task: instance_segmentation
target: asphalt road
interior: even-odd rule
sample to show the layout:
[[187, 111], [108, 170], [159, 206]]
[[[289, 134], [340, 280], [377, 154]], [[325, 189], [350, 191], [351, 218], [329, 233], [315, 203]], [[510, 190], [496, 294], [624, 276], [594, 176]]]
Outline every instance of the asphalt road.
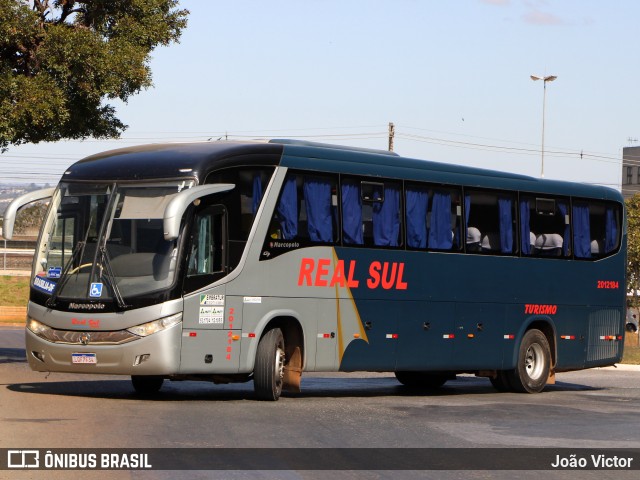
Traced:
[[[32, 372], [24, 360], [23, 328], [0, 327], [0, 448], [173, 448], [280, 448], [498, 448], [508, 456], [512, 451], [522, 455], [532, 448], [640, 449], [640, 372], [637, 368], [619, 367], [558, 374], [556, 383], [537, 395], [497, 393], [486, 379], [462, 375], [435, 393], [412, 392], [399, 385], [392, 375], [375, 373], [303, 375], [302, 394], [286, 394], [277, 402], [255, 402], [252, 384], [217, 385], [197, 382], [166, 382], [158, 398], [144, 400], [135, 396], [128, 377]], [[243, 471], [240, 463], [234, 471], [74, 472], [32, 472], [0, 471], [0, 478], [152, 478], [327, 478], [327, 471]], [[541, 472], [437, 471], [371, 471], [352, 470], [333, 472], [334, 478], [540, 478]], [[638, 478], [637, 471], [543, 471], [544, 478]]]

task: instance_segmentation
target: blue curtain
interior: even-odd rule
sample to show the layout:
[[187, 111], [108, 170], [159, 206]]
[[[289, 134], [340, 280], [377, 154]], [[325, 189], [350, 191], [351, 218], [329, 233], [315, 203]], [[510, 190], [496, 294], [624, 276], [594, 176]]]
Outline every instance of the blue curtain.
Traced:
[[617, 246], [618, 238], [616, 212], [613, 207], [606, 207], [605, 228], [605, 253], [611, 252], [615, 250]]
[[530, 232], [531, 234], [530, 223], [530, 208], [528, 200], [520, 200], [520, 226], [521, 248], [522, 254], [526, 255], [530, 255], [531, 253]]
[[254, 177], [253, 181], [252, 204], [252, 214], [255, 215], [259, 207], [263, 194], [262, 184], [259, 172]]
[[342, 182], [341, 190], [342, 196], [343, 224], [343, 238], [345, 244], [350, 244], [363, 245], [362, 216], [362, 206], [359, 185], [353, 181], [346, 180]]
[[311, 241], [328, 243], [333, 241], [333, 225], [331, 199], [331, 184], [328, 180], [317, 178], [306, 178], [304, 182], [304, 195], [308, 224], [308, 231]]
[[432, 200], [432, 207], [429, 232], [428, 237], [428, 244], [429, 248], [445, 250], [451, 249], [453, 244], [452, 240], [451, 219], [451, 197], [450, 192], [443, 191], [441, 192], [435, 191]]
[[426, 248], [427, 244], [427, 229], [426, 218], [428, 207], [428, 190], [419, 188], [408, 188], [406, 191], [406, 212], [407, 234], [407, 243], [410, 248]]
[[499, 197], [498, 200], [499, 222], [500, 234], [500, 243], [501, 253], [513, 253], [513, 236], [512, 203], [512, 199], [509, 197]]
[[373, 215], [372, 219], [373, 225], [373, 233], [374, 245], [379, 246], [399, 246], [398, 242], [400, 230], [400, 190], [395, 186], [385, 185], [384, 192], [384, 202], [374, 202], [373, 207]]
[[471, 206], [471, 197], [469, 194], [465, 194], [464, 199], [464, 238], [466, 243], [468, 236], [468, 230]]
[[[558, 201], [557, 204], [559, 211], [562, 216], [562, 220], [565, 226], [563, 234], [563, 255], [568, 257], [570, 250], [569, 251], [570, 244], [570, 226], [568, 222], [567, 224], [566, 217], [568, 212], [568, 208], [567, 204], [561, 201]], [[587, 235], [589, 238], [589, 228], [587, 225]], [[587, 222], [588, 220], [588, 209], [587, 211]], [[589, 243], [589, 253], [590, 251], [590, 241]]]
[[471, 201], [471, 197], [469, 194], [465, 194], [464, 203], [465, 201], [465, 234], [466, 236], [466, 231], [468, 227], [469, 217], [470, 219]]
[[290, 177], [285, 181], [277, 208], [278, 219], [279, 219], [281, 229], [282, 239], [290, 240], [295, 238], [297, 234], [298, 220], [297, 195], [296, 181], [295, 177]]
[[577, 203], [573, 204], [572, 214], [574, 237], [574, 253], [577, 258], [591, 258], [591, 253], [590, 224], [589, 219], [589, 209], [587, 204]]

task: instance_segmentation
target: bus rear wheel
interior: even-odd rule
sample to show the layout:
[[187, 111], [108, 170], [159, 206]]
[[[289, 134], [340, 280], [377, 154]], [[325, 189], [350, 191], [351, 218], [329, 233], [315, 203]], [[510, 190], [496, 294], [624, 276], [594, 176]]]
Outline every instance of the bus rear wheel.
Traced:
[[253, 378], [254, 380], [254, 389], [257, 399], [272, 401], [278, 400], [281, 394], [283, 385], [285, 360], [284, 338], [282, 332], [279, 328], [273, 328], [265, 333], [258, 344]]
[[520, 345], [516, 368], [507, 374], [510, 385], [514, 391], [525, 393], [538, 393], [542, 391], [546, 385], [549, 376], [551, 359], [550, 349], [548, 341], [546, 337], [540, 330], [533, 329], [526, 332]]
[[137, 394], [146, 396], [151, 395], [158, 393], [162, 386], [165, 379], [161, 376], [150, 376], [132, 375], [131, 378], [132, 384]]
[[431, 373], [415, 371], [396, 371], [395, 375], [398, 381], [409, 388], [424, 389], [434, 389], [443, 386], [451, 377], [450, 375], [442, 373]]

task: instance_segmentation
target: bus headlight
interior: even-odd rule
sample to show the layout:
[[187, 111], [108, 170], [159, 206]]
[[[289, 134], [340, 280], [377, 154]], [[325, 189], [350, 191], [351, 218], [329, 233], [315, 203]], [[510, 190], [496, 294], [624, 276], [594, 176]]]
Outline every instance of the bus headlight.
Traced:
[[51, 331], [50, 327], [32, 318], [28, 317], [27, 322], [27, 328], [35, 334], [43, 338]]
[[144, 337], [166, 329], [181, 322], [182, 320], [182, 313], [178, 313], [173, 315], [140, 325], [128, 328], [127, 331], [136, 335]]

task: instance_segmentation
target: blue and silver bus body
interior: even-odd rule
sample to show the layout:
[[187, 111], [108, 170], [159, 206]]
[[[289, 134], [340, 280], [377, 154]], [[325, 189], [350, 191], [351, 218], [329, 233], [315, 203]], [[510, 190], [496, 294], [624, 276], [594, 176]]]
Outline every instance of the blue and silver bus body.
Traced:
[[[203, 167], [217, 155], [230, 165], [234, 155], [259, 155], [264, 147], [275, 170], [266, 185], [244, 248], [232, 270], [210, 283], [183, 294], [181, 282], [186, 268], [186, 250], [180, 250], [175, 283], [168, 294], [130, 308], [100, 309], [100, 299], [67, 299], [63, 309], [47, 306], [45, 290], [55, 282], [38, 280], [36, 258], [33, 279], [41, 284], [29, 304], [28, 317], [45, 327], [43, 333], [27, 328], [27, 357], [33, 370], [163, 376], [174, 378], [200, 377], [228, 381], [252, 378], [261, 337], [276, 326], [284, 335], [291, 384], [299, 386], [299, 371], [369, 371], [472, 372], [487, 376], [517, 367], [519, 346], [525, 333], [533, 328], [544, 333], [550, 343], [552, 372], [614, 364], [623, 356], [626, 233], [620, 194], [609, 189], [395, 157], [383, 154], [282, 142], [277, 144], [242, 146], [239, 152], [220, 150], [208, 154], [203, 146], [192, 149], [193, 163], [175, 166], [181, 171], [164, 172], [154, 159], [173, 156], [177, 147], [149, 149], [137, 154], [150, 162], [139, 168], [127, 161], [127, 152], [99, 156], [105, 162], [78, 164], [76, 182], [88, 182], [99, 178], [108, 161], [115, 160], [126, 178], [112, 178], [116, 182], [189, 176], [195, 185], [205, 185], [223, 165]], [[345, 245], [341, 237], [334, 244], [313, 245], [271, 235], [271, 225], [288, 171], [400, 182], [423, 182], [430, 185], [521, 194], [597, 200], [620, 206], [618, 247], [606, 256], [592, 260], [523, 256], [517, 246], [512, 254], [489, 255], [470, 252], [411, 249], [405, 245], [389, 248]]]

